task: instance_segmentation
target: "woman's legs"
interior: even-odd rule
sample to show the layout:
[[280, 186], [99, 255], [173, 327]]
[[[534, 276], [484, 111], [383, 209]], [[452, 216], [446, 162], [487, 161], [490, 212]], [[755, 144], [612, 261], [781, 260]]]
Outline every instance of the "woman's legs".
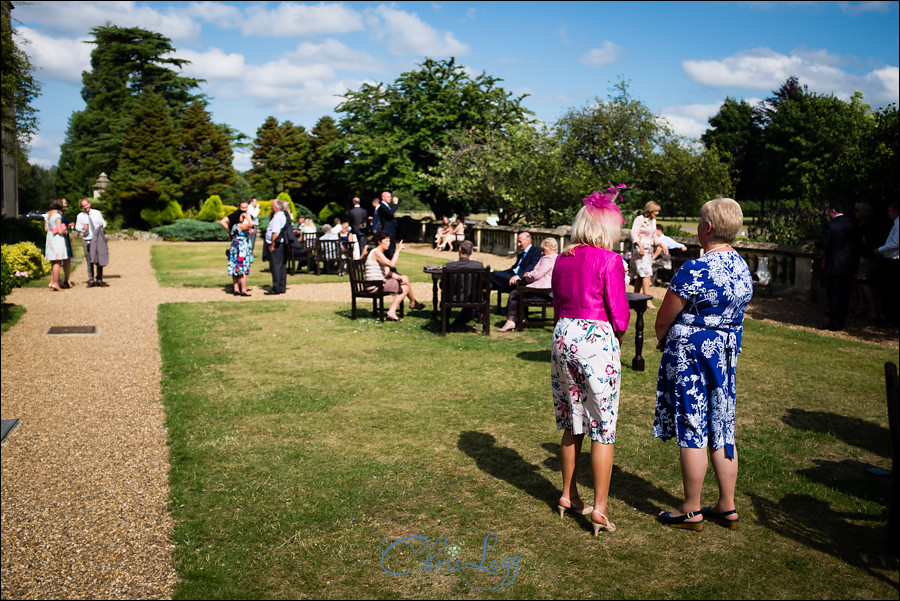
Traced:
[[52, 261], [51, 276], [50, 287], [52, 288], [59, 289], [60, 287], [59, 279], [60, 267], [60, 261]]
[[394, 295], [394, 299], [387, 313], [387, 315], [396, 320], [398, 317], [396, 312], [400, 305], [410, 292], [411, 288], [409, 284], [402, 284], [401, 282], [400, 292]]
[[701, 508], [701, 492], [708, 464], [706, 448], [694, 448], [680, 447], [680, 460], [684, 494], [684, 502], [680, 509], [680, 513], [698, 512]]
[[248, 275], [244, 274], [239, 277], [240, 287], [241, 293], [246, 294], [247, 294], [247, 276]]
[[[650, 295], [650, 290], [651, 278], [652, 277], [648, 276], [641, 279], [642, 291], [643, 294]], [[647, 307], [651, 309], [655, 308], [651, 300], [647, 300]]]
[[565, 430], [563, 434], [560, 446], [560, 459], [563, 482], [562, 497], [567, 498], [573, 506], [583, 506], [577, 488], [576, 476], [584, 434], [575, 435], [570, 430]]
[[411, 305], [416, 305], [418, 304], [414, 295], [409, 278], [409, 277], [405, 275], [401, 275], [401, 288], [405, 286], [406, 288], [406, 295], [409, 299]]
[[72, 285], [70, 281], [71, 259], [67, 258], [62, 263], [64, 274], [65, 280], [67, 287], [71, 287]]
[[240, 287], [240, 276], [238, 275], [232, 275], [233, 285], [233, 293], [235, 294], [239, 294], [241, 290]]
[[612, 471], [614, 451], [614, 444], [604, 444], [597, 441], [592, 441], [591, 448], [591, 462], [594, 486], [594, 511], [608, 515], [607, 505]]
[[737, 449], [734, 447], [734, 455], [733, 459], [728, 459], [725, 454], [725, 447], [715, 450], [711, 450], [709, 454], [712, 463], [719, 489], [719, 497], [717, 503], [713, 508], [715, 512], [720, 513], [736, 509], [734, 498], [738, 466]]

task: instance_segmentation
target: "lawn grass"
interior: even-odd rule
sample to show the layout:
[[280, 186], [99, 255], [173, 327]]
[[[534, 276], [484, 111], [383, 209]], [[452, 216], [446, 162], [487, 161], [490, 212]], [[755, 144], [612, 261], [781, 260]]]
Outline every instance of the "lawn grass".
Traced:
[[9, 303], [3, 303], [0, 306], [0, 334], [5, 333], [17, 323], [26, 312], [25, 307]]
[[[739, 530], [733, 532], [709, 523], [701, 534], [669, 529], [657, 524], [653, 516], [678, 504], [682, 490], [675, 445], [651, 438], [658, 353], [645, 347], [646, 373], [624, 369], [610, 515], [620, 530], [593, 539], [586, 519], [558, 516], [554, 507], [560, 492], [558, 446], [549, 387], [549, 329], [486, 337], [469, 332], [441, 336], [428, 311], [409, 311], [402, 324], [381, 324], [363, 310], [361, 320], [350, 320], [348, 303], [252, 302], [242, 303], [166, 304], [159, 308], [159, 325], [171, 460], [171, 496], [180, 598], [897, 598], [898, 560], [884, 553], [891, 479], [868, 476], [866, 466], [891, 467], [882, 364], [897, 357], [894, 350], [748, 321], [738, 370]], [[383, 561], [384, 540], [424, 536], [403, 552]], [[578, 476], [586, 499], [592, 494], [587, 455]], [[715, 483], [710, 474], [703, 496], [707, 503], [715, 499]], [[452, 557], [444, 544], [460, 546], [457, 563], [435, 565]], [[633, 338], [627, 335], [622, 356], [633, 357]], [[169, 245], [156, 245], [153, 261], [172, 259], [160, 256]], [[496, 575], [473, 568], [493, 562]], [[224, 250], [214, 248], [223, 272]], [[451, 571], [466, 562], [470, 571]]]
[[[230, 287], [233, 279], [227, 275], [227, 259], [224, 252], [228, 247], [228, 243], [169, 243], [152, 245], [152, 263], [160, 285], [170, 287]], [[423, 266], [444, 263], [451, 259], [436, 259], [403, 251], [399, 260], [397, 268], [399, 272], [410, 277], [413, 282], [431, 282], [431, 275], [423, 273]], [[287, 280], [288, 285], [295, 284], [348, 282], [348, 276], [308, 274], [305, 270], [294, 275], [288, 273]], [[248, 286], [257, 287], [271, 285], [271, 273], [267, 262], [257, 258], [252, 265], [248, 281]], [[259, 240], [256, 249], [261, 249]]]

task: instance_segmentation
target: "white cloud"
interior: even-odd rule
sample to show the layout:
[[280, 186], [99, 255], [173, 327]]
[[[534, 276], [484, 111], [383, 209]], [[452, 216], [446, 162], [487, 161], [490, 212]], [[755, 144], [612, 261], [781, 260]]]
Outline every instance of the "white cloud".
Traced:
[[843, 99], [849, 99], [856, 90], [862, 91], [867, 101], [879, 106], [898, 101], [897, 66], [887, 66], [860, 76], [838, 67], [852, 62], [822, 50], [816, 51], [805, 49], [796, 50], [790, 55], [781, 54], [766, 48], [758, 48], [718, 60], [685, 60], [682, 65], [684, 73], [694, 82], [713, 87], [732, 87], [759, 90], [774, 90], [779, 88], [789, 76], [795, 76], [814, 93], [832, 94]]
[[363, 19], [360, 14], [346, 7], [342, 4], [322, 3], [315, 5], [300, 4], [292, 2], [282, 2], [269, 11], [264, 5], [254, 5], [248, 10], [241, 29], [245, 35], [255, 35], [281, 37], [306, 37], [322, 34], [341, 34], [364, 30]]
[[887, 12], [891, 10], [896, 3], [884, 1], [866, 1], [862, 2], [839, 2], [842, 11], [849, 15], [854, 15], [870, 12]]
[[183, 75], [208, 80], [234, 80], [243, 78], [245, 69], [245, 60], [242, 54], [236, 53], [226, 53], [217, 48], [211, 48], [203, 53], [190, 50], [180, 50], [177, 54], [179, 59], [188, 59], [191, 63], [183, 66]]
[[601, 48], [592, 48], [585, 54], [581, 57], [580, 62], [588, 67], [597, 68], [601, 68], [618, 61], [624, 53], [624, 49], [609, 41], [604, 41]]
[[202, 2], [191, 2], [186, 12], [190, 15], [212, 24], [225, 28], [237, 28], [243, 20], [243, 16], [239, 9], [235, 6], [212, 1], [204, 1]]
[[84, 43], [93, 38], [87, 37], [76, 39], [63, 38], [55, 39], [27, 27], [21, 26], [16, 30], [28, 43], [23, 46], [23, 50], [27, 53], [34, 66], [41, 70], [36, 75], [40, 81], [61, 81], [69, 83], [80, 83], [82, 71], [90, 70], [90, 54], [95, 45]]
[[660, 112], [659, 117], [670, 125], [673, 131], [678, 135], [693, 139], [699, 138], [709, 127], [708, 121], [710, 117], [717, 113], [722, 103], [713, 104], [694, 104], [665, 107]]
[[410, 55], [434, 58], [459, 57], [468, 55], [470, 50], [469, 46], [458, 41], [450, 32], [440, 33], [414, 14], [381, 5], [375, 10], [376, 14], [384, 20], [383, 30], [375, 32], [377, 36], [387, 37], [387, 48], [390, 53], [397, 56], [405, 56]]
[[110, 23], [120, 27], [139, 27], [160, 33], [174, 41], [183, 41], [196, 39], [200, 34], [200, 26], [190, 16], [175, 8], [162, 12], [148, 6], [129, 1], [109, 1], [105, 2], [38, 2], [34, 4], [21, 4], [16, 6], [16, 18], [21, 21], [40, 24], [56, 35], [60, 34], [73, 36], [80, 35], [94, 27]]

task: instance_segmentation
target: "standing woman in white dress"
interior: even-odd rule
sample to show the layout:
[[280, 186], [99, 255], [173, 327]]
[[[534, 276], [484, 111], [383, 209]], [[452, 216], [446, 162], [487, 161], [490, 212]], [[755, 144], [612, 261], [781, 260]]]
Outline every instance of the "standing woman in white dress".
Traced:
[[61, 290], [59, 278], [60, 267], [63, 261], [69, 258], [66, 246], [66, 226], [62, 221], [63, 202], [61, 198], [53, 198], [50, 204], [50, 210], [45, 215], [45, 228], [46, 232], [45, 255], [46, 259], [52, 263], [50, 289], [57, 291]]
[[[660, 205], [655, 202], [651, 201], [646, 203], [641, 214], [636, 217], [631, 228], [631, 240], [633, 244], [631, 256], [631, 268], [635, 274], [634, 292], [649, 295], [653, 268], [652, 263], [652, 257], [655, 246], [658, 242], [655, 217], [660, 213]], [[647, 309], [654, 309], [653, 301], [647, 300]]]

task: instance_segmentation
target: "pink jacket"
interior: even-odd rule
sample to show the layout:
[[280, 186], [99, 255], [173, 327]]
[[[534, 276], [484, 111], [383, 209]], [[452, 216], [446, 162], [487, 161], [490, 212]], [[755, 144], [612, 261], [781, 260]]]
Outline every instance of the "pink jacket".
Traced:
[[550, 288], [551, 284], [552, 274], [558, 254], [543, 255], [533, 270], [522, 275], [522, 279], [529, 287], [536, 288]]
[[645, 247], [657, 244], [659, 241], [659, 235], [656, 228], [656, 223], [655, 219], [648, 219], [642, 215], [638, 215], [634, 221], [631, 230], [631, 241], [636, 244], [640, 244]]
[[615, 331], [625, 332], [631, 316], [625, 289], [624, 264], [620, 256], [614, 252], [590, 246], [577, 246], [570, 255], [561, 254], [556, 261], [552, 276], [553, 299], [555, 315], [561, 318], [584, 319], [604, 321], [611, 323]]

